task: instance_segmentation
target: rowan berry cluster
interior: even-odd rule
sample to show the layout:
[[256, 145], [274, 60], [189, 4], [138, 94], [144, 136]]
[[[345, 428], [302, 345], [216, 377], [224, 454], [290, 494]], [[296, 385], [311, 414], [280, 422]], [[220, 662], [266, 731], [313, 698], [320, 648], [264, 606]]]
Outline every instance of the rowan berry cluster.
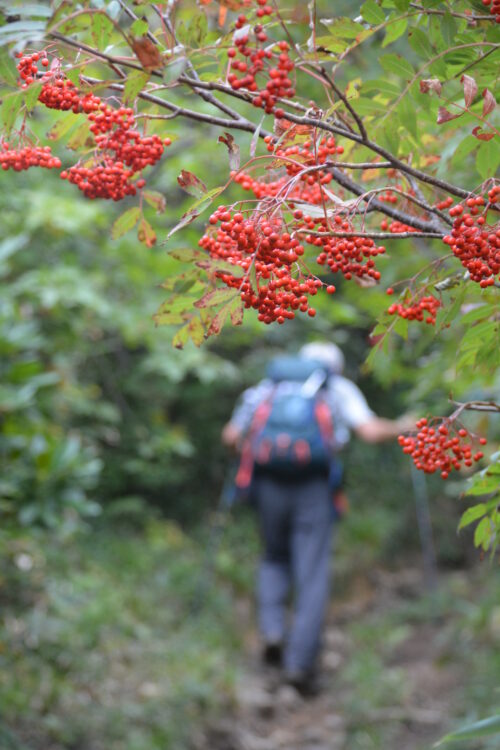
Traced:
[[76, 114], [81, 111], [81, 98], [75, 86], [69, 79], [58, 78], [53, 81], [45, 83], [42, 87], [38, 100], [48, 108], [63, 111], [72, 111]]
[[[295, 65], [289, 56], [289, 44], [284, 40], [277, 43], [277, 52], [265, 49], [263, 45], [269, 41], [268, 36], [260, 22], [254, 26], [253, 31], [255, 42], [251, 43], [249, 35], [245, 33], [237, 33], [247, 25], [249, 19], [244, 15], [239, 15], [236, 24], [237, 31], [234, 37], [234, 46], [228, 49], [231, 72], [228, 76], [228, 83], [234, 90], [245, 89], [254, 94], [252, 101], [253, 105], [264, 109], [267, 114], [274, 112], [278, 117], [283, 115], [283, 110], [275, 110], [276, 101], [281, 98], [292, 98], [295, 94], [295, 89], [289, 76]], [[262, 18], [273, 14], [273, 8], [267, 4], [267, 0], [257, 0], [257, 17]], [[267, 78], [266, 84], [260, 88], [256, 77]]]
[[[318, 279], [300, 274], [296, 262], [304, 252], [304, 248], [297, 239], [284, 230], [282, 219], [251, 216], [246, 217], [240, 211], [233, 213], [224, 206], [219, 206], [208, 220], [211, 226], [219, 225], [216, 230], [209, 231], [199, 240], [199, 245], [210, 253], [210, 257], [221, 259], [244, 269], [245, 273], [243, 278], [221, 271], [216, 274], [228, 287], [238, 289], [246, 308], [252, 308], [258, 310], [258, 319], [267, 324], [276, 321], [283, 324], [286, 319], [294, 319], [296, 311], [306, 312], [313, 318], [317, 311], [309, 305], [309, 296], [314, 296], [324, 284]], [[256, 281], [250, 281], [253, 274]], [[331, 286], [330, 293], [335, 290]]]
[[[402, 447], [404, 453], [412, 456], [416, 468], [430, 474], [440, 471], [442, 479], [447, 479], [452, 469], [459, 470], [462, 466], [469, 467], [483, 458], [483, 452], [479, 450], [474, 452], [473, 444], [475, 438], [464, 428], [456, 429], [455, 425], [449, 420], [435, 420], [430, 423], [426, 418], [422, 418], [416, 424], [418, 432], [415, 436], [400, 435], [397, 440]], [[486, 438], [480, 438], [478, 442], [481, 446], [487, 443]]]
[[[271, 136], [266, 136], [267, 150], [275, 155], [277, 165], [284, 167], [286, 174], [274, 180], [265, 181], [260, 178], [253, 178], [250, 173], [244, 171], [233, 173], [233, 178], [243, 189], [253, 192], [256, 198], [260, 200], [266, 197], [275, 197], [279, 195], [284, 195], [288, 201], [301, 201], [314, 205], [322, 205], [324, 196], [320, 187], [328, 184], [333, 180], [332, 176], [327, 170], [327, 160], [336, 154], [342, 154], [344, 150], [342, 146], [337, 146], [334, 137], [324, 137], [316, 144], [311, 140], [306, 140], [299, 144], [285, 145], [294, 139], [295, 135], [292, 131], [288, 138], [283, 142], [278, 142]], [[324, 163], [325, 169], [320, 168]]]
[[[442, 302], [437, 298], [432, 295], [426, 295], [415, 301], [410, 304], [404, 302], [391, 304], [387, 311], [389, 315], [397, 315], [409, 321], [415, 320], [422, 321], [430, 325], [435, 325], [436, 321], [436, 316], [438, 309], [442, 306]], [[388, 288], [387, 293], [392, 294], [393, 290]]]
[[102, 163], [94, 163], [91, 168], [78, 165], [72, 166], [69, 170], [61, 172], [60, 176], [78, 187], [86, 197], [91, 199], [102, 198], [117, 201], [127, 196], [136, 194], [136, 186], [130, 182], [133, 172], [125, 168], [123, 163], [108, 159], [104, 159]]
[[51, 153], [51, 148], [47, 146], [42, 147], [27, 145], [21, 148], [13, 148], [6, 142], [1, 143], [0, 158], [0, 167], [4, 170], [12, 169], [16, 171], [28, 170], [30, 167], [55, 168], [61, 167], [61, 161]]
[[[321, 231], [317, 234], [306, 234], [306, 242], [321, 250], [316, 260], [319, 265], [327, 265], [333, 273], [341, 272], [348, 281], [354, 277], [361, 278], [370, 278], [378, 281], [381, 276], [375, 265], [375, 257], [385, 253], [385, 246], [375, 246], [373, 239], [361, 236], [343, 237], [329, 236], [329, 228], [325, 218], [313, 218], [307, 215], [302, 217], [302, 212], [299, 210], [294, 212], [294, 218], [299, 219], [303, 218], [304, 226], [310, 229], [319, 227]], [[335, 231], [355, 234], [356, 230], [348, 219], [336, 215], [333, 220], [333, 227]]]
[[22, 53], [17, 53], [17, 57], [19, 60], [17, 67], [21, 81], [21, 87], [25, 88], [34, 82], [39, 72], [38, 65], [39, 61], [45, 69], [50, 64], [46, 54], [36, 52], [30, 55], [25, 55]]
[[[500, 225], [491, 226], [486, 223], [486, 218], [488, 206], [484, 198], [481, 196], [468, 198], [465, 202], [467, 209], [461, 204], [452, 207], [449, 212], [454, 219], [453, 227], [451, 233], [443, 238], [443, 242], [451, 247], [452, 251], [469, 273], [472, 280], [478, 282], [482, 288], [494, 285], [496, 276], [500, 276]], [[496, 186], [488, 192], [489, 205], [495, 203], [500, 197], [500, 187]]]
[[444, 209], [450, 208], [453, 204], [453, 200], [449, 195], [447, 198], [442, 201], [436, 203], [435, 206], [436, 208], [441, 210]]
[[490, 14], [494, 15], [496, 23], [500, 23], [500, 0], [482, 0], [483, 5], [490, 6]]
[[390, 203], [394, 204], [398, 203], [398, 195], [393, 192], [389, 189], [388, 188], [385, 192], [378, 196], [378, 200], [381, 202]]
[[381, 222], [380, 226], [383, 231], [388, 231], [394, 234], [404, 233], [409, 232], [414, 232], [418, 230], [397, 220], [389, 222], [385, 219]]
[[[40, 75], [38, 63], [45, 67], [49, 67], [49, 61], [45, 54], [36, 52], [30, 55], [21, 55], [17, 66], [23, 86], [27, 86], [39, 76], [44, 81], [38, 100], [48, 108], [86, 114], [96, 141], [96, 151], [93, 162], [86, 166], [76, 165], [61, 173], [61, 177], [76, 185], [89, 198], [103, 198], [117, 201], [129, 195], [135, 195], [138, 187], [143, 187], [145, 182], [142, 178], [133, 183], [134, 176], [148, 166], [155, 164], [161, 157], [165, 147], [171, 144], [170, 138], [162, 139], [157, 135], [143, 136], [136, 128], [136, 120], [132, 109], [124, 107], [114, 108], [92, 93], [81, 93], [74, 84], [57, 69], [45, 71]], [[61, 166], [58, 161], [50, 166]], [[45, 163], [38, 165], [49, 166]]]

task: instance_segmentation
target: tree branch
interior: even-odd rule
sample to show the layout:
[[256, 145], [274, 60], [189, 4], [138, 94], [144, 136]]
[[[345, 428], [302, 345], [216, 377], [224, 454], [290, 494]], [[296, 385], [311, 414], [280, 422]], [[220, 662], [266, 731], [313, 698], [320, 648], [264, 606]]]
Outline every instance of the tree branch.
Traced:
[[[445, 234], [444, 230], [441, 234], [436, 233], [435, 229], [431, 222], [413, 216], [373, 198], [366, 192], [364, 188], [355, 182], [336, 167], [331, 167], [329, 170], [336, 182], [340, 185], [359, 197], [364, 201], [370, 204], [371, 208], [418, 230], [427, 234], [429, 233], [435, 237], [441, 237]], [[416, 233], [410, 233], [413, 237]]]

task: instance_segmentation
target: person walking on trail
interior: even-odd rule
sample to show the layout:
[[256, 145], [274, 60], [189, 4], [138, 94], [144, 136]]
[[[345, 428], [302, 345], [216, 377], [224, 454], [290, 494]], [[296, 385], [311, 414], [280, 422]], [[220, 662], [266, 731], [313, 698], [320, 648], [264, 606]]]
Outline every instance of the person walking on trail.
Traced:
[[[258, 574], [257, 597], [259, 627], [263, 643], [263, 657], [266, 664], [283, 667], [285, 680], [304, 694], [312, 691], [324, 616], [329, 595], [330, 561], [333, 525], [343, 496], [341, 490], [342, 472], [337, 453], [348, 443], [351, 431], [368, 444], [391, 439], [414, 425], [409, 417], [392, 420], [379, 417], [371, 410], [358, 387], [342, 375], [345, 359], [336, 344], [318, 342], [305, 345], [297, 355], [274, 358], [269, 364], [266, 379], [244, 392], [222, 434], [223, 444], [239, 451], [241, 456], [236, 482], [241, 488], [251, 488], [252, 500], [256, 507], [263, 544], [263, 552]], [[294, 596], [291, 623], [287, 628], [287, 602], [291, 589]]]

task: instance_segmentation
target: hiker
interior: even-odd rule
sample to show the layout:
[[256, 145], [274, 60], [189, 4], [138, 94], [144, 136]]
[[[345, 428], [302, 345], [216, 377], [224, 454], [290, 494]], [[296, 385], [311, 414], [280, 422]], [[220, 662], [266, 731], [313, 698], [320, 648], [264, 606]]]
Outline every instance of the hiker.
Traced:
[[[263, 641], [263, 658], [268, 665], [283, 666], [285, 681], [306, 695], [314, 683], [315, 665], [319, 651], [322, 626], [329, 593], [329, 572], [333, 523], [343, 499], [341, 487], [342, 471], [337, 453], [348, 443], [351, 430], [365, 442], [376, 443], [394, 438], [414, 425], [408, 416], [393, 421], [376, 416], [355, 384], [343, 376], [344, 356], [335, 344], [318, 342], [304, 345], [298, 355], [278, 357], [269, 363], [266, 379], [244, 392], [222, 434], [223, 444], [239, 451], [241, 456], [236, 482], [240, 488], [249, 488], [257, 511], [264, 550], [259, 569], [257, 592], [259, 627]], [[292, 587], [294, 595], [294, 610], [289, 630], [286, 623], [286, 603]]]

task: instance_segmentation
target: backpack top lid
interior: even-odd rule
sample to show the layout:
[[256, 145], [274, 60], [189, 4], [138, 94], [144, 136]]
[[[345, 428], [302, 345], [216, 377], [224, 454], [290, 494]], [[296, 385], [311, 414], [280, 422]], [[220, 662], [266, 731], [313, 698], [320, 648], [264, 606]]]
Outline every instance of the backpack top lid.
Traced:
[[280, 355], [269, 362], [266, 369], [266, 374], [269, 379], [276, 383], [284, 381], [291, 381], [300, 383], [304, 383], [314, 372], [321, 371], [324, 375], [325, 382], [330, 374], [324, 363], [319, 361], [302, 357], [298, 355]]

